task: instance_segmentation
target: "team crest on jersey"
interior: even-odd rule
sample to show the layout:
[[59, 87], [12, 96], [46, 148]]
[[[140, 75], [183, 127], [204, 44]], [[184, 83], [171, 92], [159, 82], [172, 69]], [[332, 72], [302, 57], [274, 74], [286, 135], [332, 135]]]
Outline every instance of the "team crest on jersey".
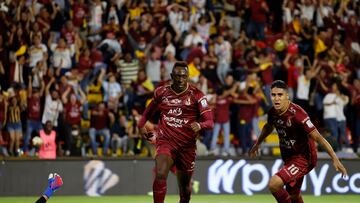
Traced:
[[289, 110], [292, 114], [295, 114], [296, 112], [296, 110], [292, 107], [290, 107]]
[[187, 97], [186, 101], [185, 99], [185, 105], [189, 106], [190, 104], [191, 106], [191, 101], [190, 97]]
[[163, 97], [162, 99], [162, 103], [167, 103], [168, 105], [169, 101], [167, 97]]
[[276, 121], [276, 124], [281, 125], [285, 124], [284, 123], [284, 121], [280, 119]]
[[287, 128], [288, 127], [291, 127], [292, 124], [290, 119], [288, 119], [286, 123]]
[[177, 99], [173, 99], [169, 100], [167, 97], [163, 97], [162, 99], [162, 103], [164, 103], [171, 106], [175, 106], [181, 104], [182, 102], [182, 100], [175, 98]]

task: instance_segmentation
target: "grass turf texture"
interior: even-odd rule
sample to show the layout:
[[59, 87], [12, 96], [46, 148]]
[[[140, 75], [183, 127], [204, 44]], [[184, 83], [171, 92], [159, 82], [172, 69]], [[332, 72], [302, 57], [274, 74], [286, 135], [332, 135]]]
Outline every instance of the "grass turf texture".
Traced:
[[[56, 196], [56, 195], [50, 199], [47, 203], [152, 203], [152, 196], [115, 196], [97, 197], [75, 196]], [[236, 195], [193, 195], [190, 203], [276, 203], [272, 196], [268, 195], [256, 195], [252, 196]], [[360, 195], [327, 195], [316, 197], [308, 195], [303, 196], [305, 203], [360, 203]], [[37, 199], [37, 197], [0, 197], [0, 203], [34, 203]], [[178, 203], [178, 195], [168, 195], [165, 200], [166, 203]]]

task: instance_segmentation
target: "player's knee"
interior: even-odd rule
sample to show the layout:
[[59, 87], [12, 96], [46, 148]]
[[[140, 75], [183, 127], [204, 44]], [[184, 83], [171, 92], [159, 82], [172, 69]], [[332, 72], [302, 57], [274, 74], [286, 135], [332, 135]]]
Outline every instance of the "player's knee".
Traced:
[[167, 172], [164, 170], [157, 170], [156, 173], [156, 178], [159, 179], [165, 180], [167, 177]]
[[282, 188], [283, 186], [282, 181], [279, 181], [279, 179], [282, 180], [277, 176], [273, 176], [270, 180], [268, 186], [268, 187], [271, 192], [275, 192]]

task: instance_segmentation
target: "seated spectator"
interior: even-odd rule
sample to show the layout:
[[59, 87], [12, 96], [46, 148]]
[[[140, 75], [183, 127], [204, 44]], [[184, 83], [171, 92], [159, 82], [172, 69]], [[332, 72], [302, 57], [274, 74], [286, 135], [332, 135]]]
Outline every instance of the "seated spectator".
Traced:
[[111, 143], [113, 155], [115, 158], [118, 154], [118, 150], [120, 149], [122, 153], [122, 154], [126, 154], [128, 149], [128, 144], [127, 125], [127, 121], [125, 116], [123, 115], [116, 117], [116, 118], [112, 123], [110, 130], [112, 138], [111, 139]]
[[56, 141], [56, 132], [53, 128], [52, 122], [48, 120], [45, 124], [45, 129], [41, 130], [40, 131], [39, 135], [43, 142], [44, 143], [40, 145], [39, 154], [39, 158], [42, 159], [56, 159], [56, 148], [57, 150], [55, 139]]
[[137, 109], [133, 108], [131, 111], [131, 116], [129, 120], [130, 124], [128, 127], [129, 142], [128, 155], [132, 155], [139, 154], [141, 150], [142, 146], [142, 139], [139, 133], [139, 129], [137, 128], [137, 124], [141, 117]]
[[92, 152], [94, 156], [98, 156], [97, 149], [96, 136], [99, 135], [104, 137], [103, 149], [103, 153], [101, 153], [105, 156], [107, 155], [108, 149], [110, 142], [110, 132], [108, 124], [110, 119], [113, 119], [113, 114], [109, 112], [106, 108], [104, 103], [99, 103], [96, 108], [91, 111], [91, 115], [90, 124], [89, 134], [91, 142]]

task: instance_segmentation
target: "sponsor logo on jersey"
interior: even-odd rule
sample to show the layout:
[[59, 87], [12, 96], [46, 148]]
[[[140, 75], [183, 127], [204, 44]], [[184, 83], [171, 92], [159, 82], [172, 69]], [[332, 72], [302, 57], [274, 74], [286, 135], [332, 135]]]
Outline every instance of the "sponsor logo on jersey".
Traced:
[[181, 104], [181, 100], [179, 99], [173, 99], [169, 101], [171, 103], [169, 104], [173, 104], [176, 105]]
[[165, 97], [162, 98], [162, 103], [166, 103], [164, 104], [171, 106], [176, 106], [182, 104], [182, 100], [175, 98], [177, 99], [170, 99], [169, 101], [169, 98]]
[[170, 116], [168, 116], [164, 115], [163, 119], [166, 123], [168, 125], [172, 127], [173, 127], [177, 128], [182, 127], [190, 121], [186, 119], [177, 118]]
[[174, 109], [170, 109], [167, 114], [170, 115], [176, 116], [180, 116], [182, 113], [182, 109], [180, 108], [172, 108]]
[[166, 97], [162, 97], [162, 103], [164, 103], [168, 104], [169, 102], [168, 98]]

